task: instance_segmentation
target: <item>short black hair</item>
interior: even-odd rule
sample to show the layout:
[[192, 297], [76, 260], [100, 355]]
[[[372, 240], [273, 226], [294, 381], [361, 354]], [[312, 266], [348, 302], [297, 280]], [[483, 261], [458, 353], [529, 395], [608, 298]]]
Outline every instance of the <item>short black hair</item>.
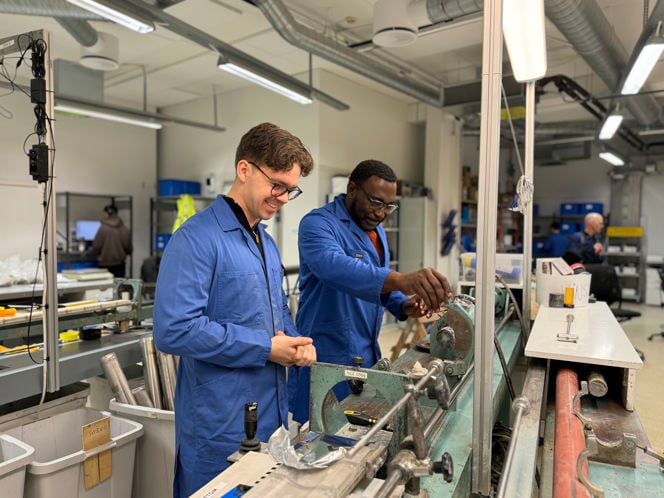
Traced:
[[378, 160], [371, 159], [362, 161], [357, 165], [350, 175], [349, 180], [357, 185], [361, 185], [366, 180], [372, 176], [376, 176], [386, 181], [395, 183], [397, 180], [397, 176], [390, 166]]
[[110, 216], [117, 214], [118, 211], [117, 206], [116, 206], [113, 204], [109, 204], [104, 207], [104, 211]]
[[552, 222], [550, 226], [551, 229], [559, 230], [560, 228], [560, 224], [557, 222]]

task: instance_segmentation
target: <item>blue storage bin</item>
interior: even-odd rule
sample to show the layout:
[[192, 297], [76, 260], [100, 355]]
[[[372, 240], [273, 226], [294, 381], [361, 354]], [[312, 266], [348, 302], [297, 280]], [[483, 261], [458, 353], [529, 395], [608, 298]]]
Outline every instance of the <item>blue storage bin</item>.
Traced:
[[188, 181], [183, 183], [185, 183], [185, 192], [182, 193], [184, 193], [192, 195], [200, 195], [201, 193], [201, 182], [196, 182]]
[[544, 252], [545, 240], [533, 240], [533, 250], [532, 248], [533, 255], [537, 255], [545, 253]]
[[594, 212], [601, 214], [603, 214], [603, 204], [601, 203], [581, 203], [580, 206], [580, 214], [584, 215], [589, 213]]
[[180, 195], [187, 192], [185, 192], [185, 182], [181, 180], [169, 179], [158, 180], [158, 196], [167, 196]]
[[572, 234], [577, 232], [578, 230], [578, 225], [575, 223], [566, 222], [562, 222], [561, 224], [560, 222], [560, 233], [563, 234]]
[[194, 195], [201, 195], [201, 183], [197, 182], [173, 179], [164, 179], [158, 181], [158, 196], [177, 196], [185, 194]]
[[561, 203], [560, 208], [560, 214], [561, 216], [572, 215], [576, 215], [580, 214], [579, 208], [580, 210], [580, 208], [579, 204], [575, 203]]
[[156, 233], [155, 236], [155, 247], [156, 251], [164, 251], [166, 246], [171, 238], [171, 234], [165, 233]]

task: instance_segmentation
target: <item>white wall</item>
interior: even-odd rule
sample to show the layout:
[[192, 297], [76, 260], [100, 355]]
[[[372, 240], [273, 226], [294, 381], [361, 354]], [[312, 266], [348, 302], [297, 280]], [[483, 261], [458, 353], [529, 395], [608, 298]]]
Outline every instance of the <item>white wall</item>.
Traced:
[[560, 214], [560, 203], [565, 202], [577, 203], [586, 202], [603, 203], [605, 215], [610, 208], [610, 200], [611, 186], [608, 174], [611, 168], [605, 161], [598, 159], [595, 152], [594, 157], [589, 160], [573, 161], [567, 164], [559, 166], [536, 166], [534, 170], [534, 198], [539, 207], [539, 214], [543, 216], [549, 216], [553, 214]]
[[[95, 119], [79, 118], [57, 114], [54, 127], [56, 191], [111, 195], [132, 195], [134, 204], [133, 237], [135, 249], [133, 275], [138, 277], [141, 262], [149, 253], [149, 199], [154, 193], [156, 174], [156, 131]], [[28, 173], [28, 160], [23, 151], [23, 143], [34, 128], [33, 106], [25, 95], [17, 93], [2, 98], [0, 102], [14, 116], [10, 119], [0, 117], [0, 148], [2, 152], [3, 174], [0, 180], [0, 208], [3, 213], [3, 241], [0, 245], [0, 260], [15, 255], [28, 259], [37, 258], [42, 221], [41, 194]], [[91, 219], [101, 219], [101, 212], [90, 213]], [[36, 140], [34, 136], [27, 140], [26, 151]]]

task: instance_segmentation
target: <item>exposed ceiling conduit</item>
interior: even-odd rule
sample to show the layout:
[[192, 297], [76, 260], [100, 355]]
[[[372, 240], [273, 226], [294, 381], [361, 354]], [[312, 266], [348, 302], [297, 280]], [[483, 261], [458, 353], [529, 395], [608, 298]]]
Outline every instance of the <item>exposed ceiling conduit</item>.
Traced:
[[97, 32], [86, 20], [67, 17], [55, 17], [55, 20], [80, 44], [85, 47], [90, 47], [96, 44], [98, 39], [98, 35]]
[[422, 84], [421, 82], [407, 78], [363, 54], [357, 52], [297, 22], [280, 0], [254, 0], [253, 2], [263, 13], [276, 31], [287, 41], [295, 46], [338, 65], [410, 96], [416, 99], [434, 106], [440, 107], [442, 103], [442, 94], [440, 86]]
[[82, 9], [70, 3], [66, 0], [2, 0], [0, 3], [0, 13], [49, 17], [64, 17], [77, 19], [100, 20], [104, 19], [84, 9]]
[[[627, 66], [627, 56], [623, 48], [619, 44], [611, 27], [603, 13], [594, 0], [545, 0], [546, 15], [608, 87], [612, 91], [616, 90], [622, 74]], [[624, 104], [640, 124], [649, 125], [660, 119], [662, 110], [652, 95], [638, 95], [624, 100]], [[660, 1], [654, 10], [661, 9], [664, 2]]]

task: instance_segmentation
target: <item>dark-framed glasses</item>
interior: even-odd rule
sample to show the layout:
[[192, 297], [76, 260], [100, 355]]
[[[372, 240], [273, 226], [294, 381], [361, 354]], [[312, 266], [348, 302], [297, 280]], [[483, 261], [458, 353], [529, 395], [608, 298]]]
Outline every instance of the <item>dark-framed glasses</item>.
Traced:
[[387, 215], [391, 214], [399, 208], [398, 204], [394, 203], [386, 203], [371, 196], [358, 184], [356, 182], [355, 184], [364, 194], [371, 205], [372, 209], [377, 210], [383, 210]]
[[298, 196], [304, 192], [298, 187], [288, 187], [285, 185], [274, 180], [270, 177], [256, 164], [250, 161], [246, 161], [250, 164], [256, 168], [260, 172], [261, 172], [272, 186], [271, 193], [272, 197], [279, 197], [288, 192], [288, 199], [292, 200], [298, 197]]

